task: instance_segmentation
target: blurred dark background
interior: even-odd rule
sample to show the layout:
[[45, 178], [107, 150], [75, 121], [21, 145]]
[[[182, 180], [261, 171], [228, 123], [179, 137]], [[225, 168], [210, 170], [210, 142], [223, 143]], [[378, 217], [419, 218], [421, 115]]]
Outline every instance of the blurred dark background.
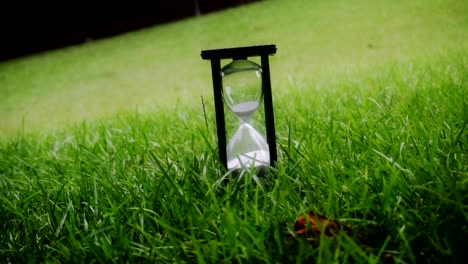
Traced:
[[253, 2], [257, 0], [155, 0], [151, 1], [65, 1], [58, 2], [40, 1], [17, 1], [8, 4], [4, 2], [0, 4], [0, 61], [6, 60], [43, 51], [82, 43], [90, 40], [102, 38], [158, 24], [170, 22], [194, 16], [206, 14], [223, 9]]

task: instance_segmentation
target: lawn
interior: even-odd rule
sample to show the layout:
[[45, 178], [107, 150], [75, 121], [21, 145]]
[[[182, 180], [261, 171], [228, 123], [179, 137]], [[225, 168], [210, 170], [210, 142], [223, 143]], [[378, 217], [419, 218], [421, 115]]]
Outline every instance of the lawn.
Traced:
[[[468, 3], [464, 1], [337, 1], [278, 1], [270, 0], [63, 49], [0, 63], [0, 258], [0, 262], [118, 262], [249, 262], [289, 263], [294, 262], [375, 263], [461, 263], [468, 257], [464, 246], [468, 235]], [[217, 159], [215, 129], [209, 62], [200, 59], [201, 49], [276, 43], [278, 52], [270, 59], [279, 155], [278, 166], [265, 178], [258, 179], [251, 171], [235, 177], [224, 171]], [[338, 232], [333, 239], [323, 236], [315, 242], [293, 235], [294, 220], [312, 210], [349, 226], [352, 233]]]

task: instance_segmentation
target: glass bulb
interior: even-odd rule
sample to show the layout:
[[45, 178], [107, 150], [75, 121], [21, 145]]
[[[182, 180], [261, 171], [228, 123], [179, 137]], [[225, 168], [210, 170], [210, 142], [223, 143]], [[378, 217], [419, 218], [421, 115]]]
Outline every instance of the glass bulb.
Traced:
[[262, 74], [261, 67], [257, 64], [248, 60], [234, 60], [221, 70], [222, 74], [223, 88], [222, 92], [223, 100], [230, 110], [244, 122], [248, 122], [251, 118], [253, 114], [258, 108], [263, 98], [262, 79]]

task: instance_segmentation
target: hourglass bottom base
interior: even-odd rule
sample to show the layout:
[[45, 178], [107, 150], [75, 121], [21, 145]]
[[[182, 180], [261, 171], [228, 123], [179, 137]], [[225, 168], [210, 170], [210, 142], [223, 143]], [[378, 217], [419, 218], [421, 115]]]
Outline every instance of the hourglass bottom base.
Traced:
[[248, 169], [252, 167], [252, 166], [256, 169], [260, 169], [265, 167], [269, 165], [270, 161], [269, 152], [264, 150], [256, 150], [258, 151], [254, 151], [239, 155], [236, 157], [228, 161], [228, 169], [231, 170], [239, 170], [244, 168]]

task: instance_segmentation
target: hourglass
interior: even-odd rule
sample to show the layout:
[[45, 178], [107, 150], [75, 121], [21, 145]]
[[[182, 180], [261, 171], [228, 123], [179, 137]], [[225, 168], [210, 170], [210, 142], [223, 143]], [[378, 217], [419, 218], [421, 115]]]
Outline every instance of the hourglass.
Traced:
[[[236, 170], [253, 167], [262, 169], [267, 166], [275, 166], [277, 158], [276, 143], [270, 77], [268, 56], [276, 53], [276, 45], [257, 46], [209, 50], [202, 51], [202, 58], [211, 60], [217, 127], [219, 157], [224, 166], [229, 170]], [[237, 117], [239, 126], [226, 146], [226, 136], [224, 110], [224, 102], [229, 111]], [[263, 101], [264, 106], [266, 133], [266, 139], [252, 124], [253, 117]], [[261, 56], [261, 66], [246, 59], [254, 56]], [[221, 69], [221, 59], [232, 59], [232, 61]]]

